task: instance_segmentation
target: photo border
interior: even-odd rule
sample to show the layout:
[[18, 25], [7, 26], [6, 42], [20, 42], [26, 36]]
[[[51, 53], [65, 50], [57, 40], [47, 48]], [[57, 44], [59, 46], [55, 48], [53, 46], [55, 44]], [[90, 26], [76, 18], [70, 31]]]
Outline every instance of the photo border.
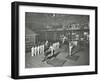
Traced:
[[[54, 4], [43, 3], [39, 3], [23, 2], [12, 2], [11, 11], [12, 9], [11, 13], [12, 17], [11, 18], [12, 21], [11, 22], [12, 27], [11, 30], [12, 30], [11, 35], [12, 39], [11, 37], [11, 77], [14, 79], [18, 79], [33, 78], [37, 78], [48, 77], [52, 77], [65, 76], [80, 75], [96, 74], [97, 74], [97, 63], [98, 65], [97, 60], [98, 60], [97, 57], [97, 50], [98, 52], [97, 43], [98, 45], [97, 41], [98, 43], [97, 39], [98, 35], [97, 34], [97, 29], [98, 31], [97, 26], [98, 22], [97, 19], [98, 13], [97, 15], [98, 11], [98, 10], [96, 6], [88, 6], [74, 5]], [[47, 7], [66, 8], [81, 9], [95, 10], [95, 71], [83, 72], [67, 73], [51, 74], [34, 75], [30, 75], [22, 76], [19, 75], [19, 6], [22, 6], [20, 5], [29, 6], [36, 6]]]

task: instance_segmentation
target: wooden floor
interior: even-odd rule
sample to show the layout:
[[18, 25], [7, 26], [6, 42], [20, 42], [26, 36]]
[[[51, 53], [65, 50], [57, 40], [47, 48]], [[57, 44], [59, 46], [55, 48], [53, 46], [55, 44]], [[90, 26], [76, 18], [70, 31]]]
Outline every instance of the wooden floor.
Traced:
[[[63, 60], [67, 60], [66, 61], [63, 65], [64, 66], [76, 66], [85, 65], [89, 65], [89, 47], [87, 46], [83, 48], [77, 47], [74, 49], [73, 50], [71, 59], [70, 57], [68, 57], [69, 52], [68, 51], [68, 46], [66, 45], [62, 45], [61, 48], [60, 48], [57, 50], [56, 51], [60, 52], [57, 56], [56, 58]], [[48, 67], [55, 67], [53, 65], [47, 64], [46, 60], [45, 62], [42, 62], [43, 58], [44, 60], [44, 54], [42, 54], [35, 56], [31, 56], [31, 53], [29, 52], [25, 54], [25, 68], [33, 68]], [[79, 58], [76, 58], [77, 57]]]

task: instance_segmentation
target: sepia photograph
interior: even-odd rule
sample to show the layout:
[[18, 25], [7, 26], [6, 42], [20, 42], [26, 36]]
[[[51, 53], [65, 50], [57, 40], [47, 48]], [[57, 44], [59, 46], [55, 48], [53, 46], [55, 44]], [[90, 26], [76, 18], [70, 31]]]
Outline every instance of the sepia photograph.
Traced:
[[90, 30], [89, 23], [89, 15], [80, 15], [74, 14], [76, 15], [70, 14], [46, 13], [39, 13], [29, 12], [25, 12], [25, 68], [29, 68], [46, 67], [55, 67], [70, 66], [74, 66], [89, 65], [89, 28]]

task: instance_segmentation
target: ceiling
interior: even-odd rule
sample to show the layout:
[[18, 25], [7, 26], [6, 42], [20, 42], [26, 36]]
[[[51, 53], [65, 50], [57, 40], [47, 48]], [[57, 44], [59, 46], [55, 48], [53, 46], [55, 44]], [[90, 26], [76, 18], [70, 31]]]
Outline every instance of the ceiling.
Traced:
[[26, 12], [25, 15], [25, 24], [26, 28], [28, 28], [34, 31], [38, 31], [52, 29], [56, 29], [60, 28], [60, 29], [64, 27], [62, 26], [64, 26], [68, 27], [66, 26], [72, 23], [80, 24], [89, 23], [89, 16], [87, 15], [78, 15], [64, 14], [57, 14], [53, 13], [55, 14], [49, 13], [40, 13]]

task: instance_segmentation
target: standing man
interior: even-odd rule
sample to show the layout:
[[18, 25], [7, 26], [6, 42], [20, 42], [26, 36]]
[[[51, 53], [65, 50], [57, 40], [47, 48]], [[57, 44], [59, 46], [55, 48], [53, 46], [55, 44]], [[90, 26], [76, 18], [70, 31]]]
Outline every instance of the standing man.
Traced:
[[54, 48], [51, 44], [50, 48], [51, 52], [51, 57], [54, 53]]
[[35, 46], [34, 51], [35, 51], [34, 56], [38, 55], [37, 54], [37, 46]]
[[66, 39], [66, 36], [65, 35], [62, 39], [62, 40], [63, 45]]
[[60, 44], [61, 43], [57, 42], [57, 46], [56, 46], [58, 50]]
[[46, 40], [45, 45], [47, 46], [49, 42]]
[[34, 45], [31, 49], [31, 56], [34, 56], [35, 52], [34, 54], [35, 50], [34, 52]]
[[38, 45], [37, 48], [37, 53], [39, 56], [40, 52], [40, 45]]
[[69, 42], [69, 55], [71, 56], [72, 49], [73, 47], [73, 43], [71, 42]]
[[42, 51], [42, 54], [44, 54], [44, 43], [41, 47]]

